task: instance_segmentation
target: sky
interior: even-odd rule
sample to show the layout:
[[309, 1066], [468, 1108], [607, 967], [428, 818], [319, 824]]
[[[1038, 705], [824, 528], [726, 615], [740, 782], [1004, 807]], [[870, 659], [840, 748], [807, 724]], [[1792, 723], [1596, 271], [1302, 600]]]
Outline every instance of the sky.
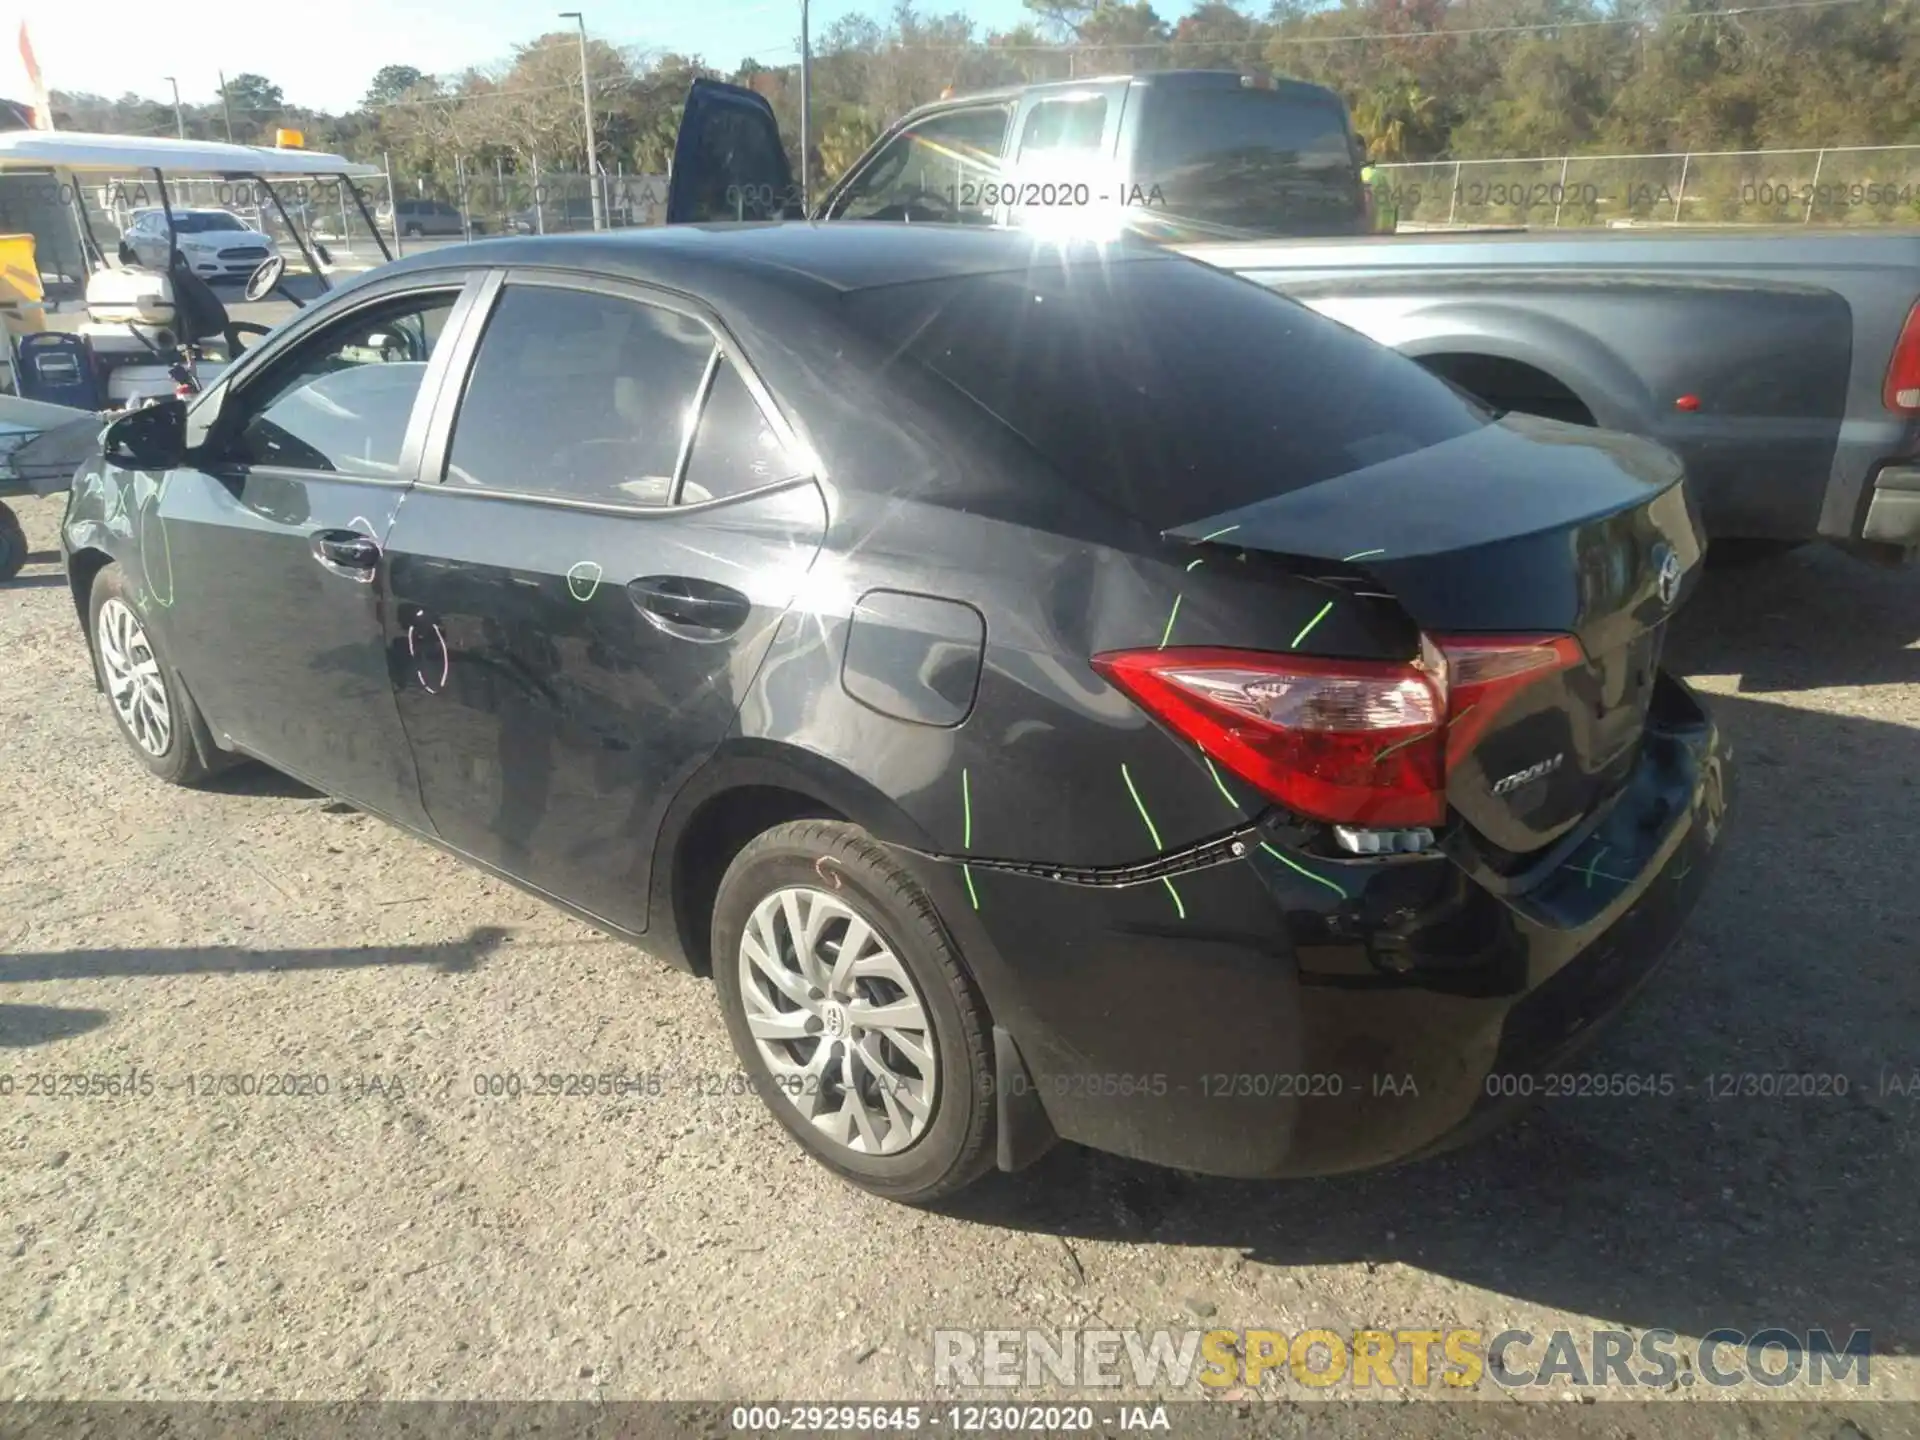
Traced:
[[[314, 0], [293, 4], [267, 0], [234, 10], [217, 8], [221, 18], [207, 24], [211, 10], [162, 0], [45, 0], [36, 6], [13, 6], [0, 54], [0, 96], [26, 100], [26, 84], [14, 41], [23, 18], [48, 87], [116, 96], [127, 91], [170, 100], [169, 75], [177, 77], [184, 102], [211, 104], [218, 98], [218, 74], [259, 73], [280, 85], [290, 102], [338, 112], [359, 102], [373, 73], [388, 63], [410, 64], [429, 73], [451, 72], [504, 59], [515, 43], [570, 24], [544, 5], [511, 0]], [[699, 55], [718, 69], [730, 70], [749, 54], [773, 65], [797, 59], [799, 0], [699, 0], [670, 4], [571, 0], [583, 11], [590, 36], [621, 46], [638, 45]], [[1019, 0], [932, 0], [921, 7], [933, 13], [963, 8], [985, 28], [1002, 28], [1018, 22], [1025, 13]], [[883, 0], [812, 0], [809, 25], [816, 39], [839, 17], [862, 12], [881, 18], [891, 6]]]

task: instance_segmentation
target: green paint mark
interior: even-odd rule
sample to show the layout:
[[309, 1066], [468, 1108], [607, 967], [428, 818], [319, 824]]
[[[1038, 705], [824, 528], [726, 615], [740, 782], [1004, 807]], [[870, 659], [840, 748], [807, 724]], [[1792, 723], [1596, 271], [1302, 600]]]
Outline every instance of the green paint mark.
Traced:
[[1241, 809], [1240, 804], [1226, 788], [1211, 759], [1203, 755], [1203, 760], [1220, 792], [1230, 805], [1237, 810]]
[[981, 908], [971, 872], [970, 867], [963, 864], [963, 874], [973, 907], [977, 912]]
[[971, 849], [971, 819], [970, 772], [963, 767], [962, 777], [963, 795], [963, 849]]
[[1124, 781], [1149, 834], [1156, 851], [1164, 850], [1163, 842], [1150, 816], [1132, 779], [1126, 763], [1122, 762], [1121, 768]]
[[1386, 554], [1385, 549], [1370, 549], [1343, 557], [1343, 563], [1355, 561], [1374, 556]]
[[1673, 875], [1673, 879], [1676, 884], [1683, 882], [1691, 873], [1693, 867], [1690, 861], [1685, 867]]
[[[1123, 762], [1121, 768], [1123, 779], [1149, 834], [1156, 852], [1162, 851], [1165, 847], [1146, 807], [1132, 779], [1127, 765]], [[1186, 919], [1184, 904], [1170, 877], [1162, 876], [1162, 881], [1174, 902], [1179, 918]]]
[[1164, 649], [1168, 644], [1178, 612], [1182, 597], [1177, 594], [1170, 611], [1159, 648]]
[[[591, 600], [599, 585], [603, 574], [602, 567], [594, 561], [586, 560], [574, 564], [566, 574], [569, 591], [575, 599], [584, 603]], [[581, 592], [584, 583], [585, 593]]]
[[1329, 600], [1322, 608], [1300, 631], [1294, 638], [1290, 647], [1296, 649], [1318, 625], [1333, 608], [1333, 601]]
[[[1591, 889], [1599, 860], [1608, 852], [1608, 847], [1603, 845], [1596, 853], [1584, 868], [1586, 888]], [[1599, 872], [1609, 879], [1619, 880], [1619, 878], [1603, 872]]]
[[1234, 524], [1201, 537], [1201, 543], [1211, 541], [1228, 534], [1240, 528], [1239, 524]]
[[1306, 869], [1266, 842], [1261, 842], [1261, 849], [1304, 877], [1330, 889], [1343, 900], [1349, 898], [1347, 892], [1339, 885]]
[[1433, 727], [1415, 734], [1402, 741], [1383, 747], [1376, 755], [1373, 763], [1377, 765], [1381, 763], [1389, 756], [1437, 733], [1439, 727]]
[[1204, 563], [1204, 559], [1196, 559], [1186, 567], [1186, 571], [1189, 573], [1198, 568]]

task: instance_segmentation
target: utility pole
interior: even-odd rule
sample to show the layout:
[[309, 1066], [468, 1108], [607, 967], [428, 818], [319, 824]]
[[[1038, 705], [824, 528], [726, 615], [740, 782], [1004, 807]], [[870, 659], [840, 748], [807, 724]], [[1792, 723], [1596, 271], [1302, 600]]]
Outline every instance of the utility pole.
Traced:
[[184, 119], [177, 79], [171, 76], [164, 77], [172, 86], [178, 138], [186, 139]]
[[801, 0], [800, 11], [801, 26], [800, 43], [800, 181], [801, 206], [803, 217], [810, 209], [810, 61], [809, 6], [808, 0]]
[[223, 70], [218, 72], [226, 138], [229, 143], [233, 142], [233, 130], [227, 88]]
[[587, 168], [591, 197], [593, 226], [596, 231], [606, 228], [604, 223], [603, 200], [599, 179], [595, 140], [586, 30], [582, 12], [560, 12], [560, 18], [574, 18], [578, 25], [584, 112]]

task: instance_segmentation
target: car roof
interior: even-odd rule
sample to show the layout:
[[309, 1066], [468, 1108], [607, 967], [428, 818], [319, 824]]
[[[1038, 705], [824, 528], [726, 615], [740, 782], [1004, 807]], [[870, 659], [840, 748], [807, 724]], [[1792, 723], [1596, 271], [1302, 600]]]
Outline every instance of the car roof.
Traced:
[[[1250, 71], [1191, 69], [1136, 73], [1123, 73], [998, 87], [954, 95], [918, 106], [902, 114], [897, 126], [943, 110], [985, 102], [1016, 100], [1029, 95], [1070, 94], [1100, 86], [1123, 83], [1173, 89], [1240, 88], [1243, 75], [1259, 73]], [[1271, 92], [1320, 103], [1344, 104], [1336, 91], [1316, 83], [1275, 76]]]
[[901, 284], [1046, 268], [1160, 262], [1191, 263], [1132, 235], [1109, 241], [1063, 241], [1016, 229], [879, 222], [792, 222], [655, 226], [616, 231], [491, 239], [429, 251], [380, 267], [379, 274], [460, 264], [551, 266], [589, 270], [702, 294], [720, 294], [733, 280], [792, 281], [848, 292]]

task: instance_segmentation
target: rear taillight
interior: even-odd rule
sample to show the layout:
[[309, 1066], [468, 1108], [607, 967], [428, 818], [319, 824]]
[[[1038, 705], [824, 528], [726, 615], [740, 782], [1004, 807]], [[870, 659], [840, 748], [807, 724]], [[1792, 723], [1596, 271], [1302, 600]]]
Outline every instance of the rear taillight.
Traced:
[[1887, 410], [1909, 415], [1920, 414], [1920, 301], [1916, 301], [1907, 316], [1889, 364], [1883, 389], [1883, 403]]
[[1445, 820], [1447, 774], [1522, 689], [1585, 658], [1573, 637], [1466, 637], [1425, 642], [1421, 660], [1411, 663], [1341, 660], [1226, 649], [1193, 648], [1116, 652], [1094, 657], [1092, 667], [1163, 724], [1294, 814], [1331, 823], [1372, 827], [1436, 827]]

